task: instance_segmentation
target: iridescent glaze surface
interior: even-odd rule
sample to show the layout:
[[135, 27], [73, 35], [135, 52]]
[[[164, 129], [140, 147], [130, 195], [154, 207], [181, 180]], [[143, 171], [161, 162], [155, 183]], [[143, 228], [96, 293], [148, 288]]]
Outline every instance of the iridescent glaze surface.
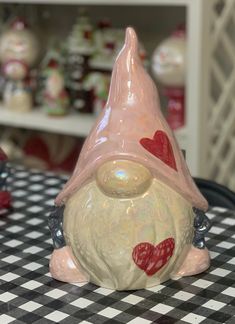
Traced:
[[101, 190], [107, 195], [112, 197], [121, 198], [131, 198], [138, 195], [145, 193], [151, 184], [152, 180], [152, 176], [148, 169], [138, 163], [132, 161], [124, 160], [116, 160], [114, 161], [109, 161], [100, 166], [96, 173], [97, 184]]
[[104, 163], [111, 160], [122, 159], [133, 161], [141, 164], [149, 170], [155, 178], [160, 180], [168, 185], [179, 193], [194, 206], [203, 210], [207, 210], [208, 206], [207, 202], [200, 193], [191, 177], [183, 156], [171, 130], [164, 118], [161, 112], [157, 89], [154, 83], [144, 68], [138, 54], [138, 41], [135, 32], [132, 28], [128, 28], [126, 34], [126, 38], [124, 46], [116, 60], [113, 70], [109, 94], [106, 105], [85, 142], [73, 174], [68, 182], [56, 199], [56, 204], [59, 205], [66, 203], [66, 201], [77, 189], [81, 187], [87, 182], [89, 178], [95, 176], [95, 171]]
[[[102, 192], [97, 185], [96, 181], [92, 181], [72, 196], [66, 204], [64, 216], [64, 233], [66, 242], [71, 248], [76, 258], [88, 274], [92, 283], [106, 287], [120, 290], [135, 289], [152, 286], [169, 279], [171, 273], [178, 269], [191, 245], [193, 234], [193, 213], [192, 208], [186, 200], [161, 182], [154, 179], [148, 190], [144, 193], [134, 198], [124, 199], [109, 197]], [[139, 262], [146, 262], [146, 270], [152, 261], [154, 266], [161, 261], [167, 251], [161, 250], [158, 260], [152, 260], [152, 251], [144, 260], [141, 252], [137, 259], [133, 260], [133, 250], [140, 243], [150, 243], [156, 248], [162, 242], [171, 237], [174, 241], [173, 254], [159, 271], [152, 269], [153, 274], [149, 275], [135, 263]], [[149, 250], [145, 249], [145, 255]]]

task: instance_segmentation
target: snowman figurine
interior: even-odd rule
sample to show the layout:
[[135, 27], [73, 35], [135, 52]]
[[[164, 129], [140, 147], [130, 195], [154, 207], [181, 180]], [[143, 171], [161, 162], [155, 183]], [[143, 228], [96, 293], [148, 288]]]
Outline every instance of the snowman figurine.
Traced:
[[183, 127], [185, 122], [184, 93], [185, 80], [186, 60], [186, 35], [184, 26], [179, 26], [172, 34], [171, 36], [159, 44], [159, 45], [155, 50], [152, 57], [152, 70], [155, 77], [163, 86], [163, 92], [166, 97], [168, 97], [168, 101], [167, 114], [166, 118], [168, 123], [173, 130]]
[[93, 110], [95, 115], [97, 115], [101, 112], [104, 107], [106, 103], [106, 99], [108, 95], [110, 80], [110, 74], [107, 72], [90, 72], [84, 81], [84, 88], [88, 91], [92, 91], [93, 95]]
[[30, 68], [36, 61], [38, 54], [38, 43], [36, 37], [29, 29], [25, 21], [17, 17], [12, 23], [8, 29], [3, 32], [0, 38], [0, 59], [3, 72], [7, 80], [3, 96], [5, 106], [10, 109], [15, 111], [24, 112], [31, 110], [32, 106], [32, 97], [30, 88], [27, 84], [27, 80]]
[[45, 69], [44, 73], [46, 80], [45, 79], [44, 102], [44, 107], [47, 114], [53, 116], [61, 116], [65, 115], [68, 111], [68, 107], [69, 101], [68, 94], [65, 88], [64, 76], [60, 65], [59, 61], [53, 58], [51, 58], [48, 63], [47, 67]]

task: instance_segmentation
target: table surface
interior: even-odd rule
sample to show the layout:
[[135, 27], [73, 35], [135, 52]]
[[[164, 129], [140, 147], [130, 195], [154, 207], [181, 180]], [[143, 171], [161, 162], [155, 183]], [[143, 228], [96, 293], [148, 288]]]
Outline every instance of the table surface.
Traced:
[[211, 267], [207, 272], [193, 277], [186, 277], [176, 281], [170, 280], [163, 284], [150, 289], [127, 292], [117, 292], [101, 288], [91, 284], [65, 284], [52, 279], [48, 270], [48, 264], [52, 248], [52, 244], [47, 224], [47, 216], [56, 195], [66, 180], [65, 176], [57, 176], [50, 172], [42, 173], [36, 170], [29, 171], [20, 166], [13, 166], [9, 183], [14, 199], [14, 211], [0, 211], [0, 249], [1, 253], [0, 268], [0, 324], [11, 323], [35, 323], [39, 324], [60, 323], [72, 324], [77, 323], [108, 323], [112, 324], [121, 323], [133, 323], [140, 324], [157, 323], [161, 324], [182, 323], [235, 323], [235, 275], [234, 271], [235, 259], [235, 212], [220, 208], [212, 208], [207, 215], [213, 221], [213, 226], [207, 238], [207, 245], [211, 252]]

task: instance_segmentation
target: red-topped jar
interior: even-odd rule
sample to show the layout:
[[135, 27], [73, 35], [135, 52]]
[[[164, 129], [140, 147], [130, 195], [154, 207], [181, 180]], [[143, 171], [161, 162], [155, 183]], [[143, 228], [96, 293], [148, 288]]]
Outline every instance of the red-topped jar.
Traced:
[[10, 208], [11, 206], [11, 195], [7, 190], [7, 178], [9, 174], [9, 169], [7, 165], [8, 158], [4, 151], [0, 148], [0, 209], [5, 208]]

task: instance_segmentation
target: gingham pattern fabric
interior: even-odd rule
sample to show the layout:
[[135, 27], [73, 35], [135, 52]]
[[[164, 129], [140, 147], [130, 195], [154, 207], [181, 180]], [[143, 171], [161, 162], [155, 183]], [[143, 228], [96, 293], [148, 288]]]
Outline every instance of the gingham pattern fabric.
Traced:
[[1, 252], [0, 271], [0, 324], [11, 323], [35, 323], [39, 324], [60, 323], [74, 324], [81, 323], [85, 324], [92, 323], [98, 324], [103, 323], [111, 324], [124, 323], [140, 324], [157, 323], [161, 324], [182, 323], [196, 324], [201, 323], [235, 323], [235, 275], [234, 271], [235, 263], [235, 213], [221, 208], [212, 208], [207, 216], [213, 221], [213, 226], [207, 237], [207, 245], [211, 252], [212, 261], [210, 269], [201, 275], [183, 278], [178, 281], [170, 281], [150, 289], [128, 292], [117, 292], [101, 288], [91, 284], [65, 284], [52, 279], [48, 271], [48, 264], [52, 248], [52, 244], [47, 224], [48, 211], [53, 204], [54, 198], [66, 180], [64, 176], [56, 176], [52, 173], [42, 173], [35, 170], [29, 171], [19, 166], [13, 166], [10, 181], [10, 186], [14, 199], [14, 209], [10, 211], [0, 210], [0, 248]]

